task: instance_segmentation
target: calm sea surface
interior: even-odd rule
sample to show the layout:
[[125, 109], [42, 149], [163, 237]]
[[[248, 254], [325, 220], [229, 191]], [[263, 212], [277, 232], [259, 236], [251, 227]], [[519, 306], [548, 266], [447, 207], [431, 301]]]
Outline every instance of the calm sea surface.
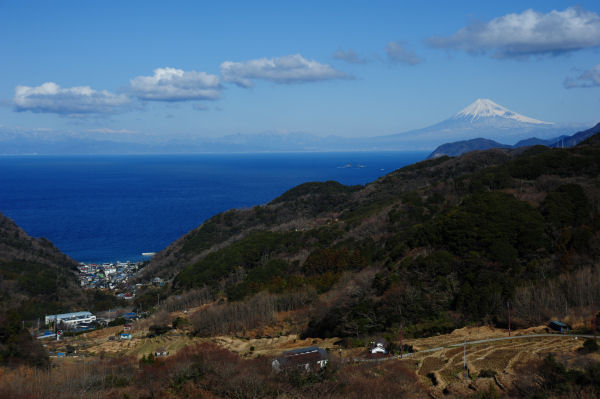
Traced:
[[158, 251], [211, 216], [231, 208], [248, 207], [268, 202], [290, 188], [303, 182], [335, 180], [345, 184], [364, 184], [403, 166], [422, 160], [428, 155], [423, 152], [362, 152], [358, 153], [309, 153], [117, 156], [36, 156], [0, 157], [0, 212], [12, 219], [32, 236], [48, 238], [61, 250], [79, 261], [94, 262], [141, 259], [141, 253]]

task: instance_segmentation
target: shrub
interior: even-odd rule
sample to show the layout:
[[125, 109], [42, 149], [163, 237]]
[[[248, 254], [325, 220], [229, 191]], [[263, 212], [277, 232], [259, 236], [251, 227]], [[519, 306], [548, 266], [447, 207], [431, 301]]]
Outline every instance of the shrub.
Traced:
[[596, 340], [592, 339], [586, 339], [584, 343], [583, 342], [583, 347], [582, 349], [584, 353], [591, 353], [599, 351], [599, 347]]
[[493, 370], [489, 369], [483, 369], [485, 370], [481, 370], [478, 375], [481, 378], [492, 378], [497, 375], [497, 372]]
[[150, 332], [156, 335], [162, 335], [166, 333], [170, 330], [170, 327], [169, 327], [165, 325], [153, 325], [149, 327]]
[[126, 324], [126, 320], [125, 319], [121, 317], [118, 317], [108, 323], [108, 325], [109, 327], [118, 326]]

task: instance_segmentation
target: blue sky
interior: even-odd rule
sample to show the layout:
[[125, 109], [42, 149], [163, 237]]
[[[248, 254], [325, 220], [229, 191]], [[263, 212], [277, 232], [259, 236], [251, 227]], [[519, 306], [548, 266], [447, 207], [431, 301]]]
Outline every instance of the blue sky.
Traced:
[[0, 127], [6, 129], [81, 132], [143, 133], [164, 137], [216, 137], [234, 133], [295, 132], [353, 137], [392, 134], [433, 124], [449, 117], [478, 98], [488, 98], [517, 112], [538, 119], [555, 122], [590, 124], [600, 121], [600, 4], [596, 1], [567, 2], [559, 1], [504, 1], [402, 2], [394, 1], [210, 2], [157, 1], [95, 2], [0, 1]]

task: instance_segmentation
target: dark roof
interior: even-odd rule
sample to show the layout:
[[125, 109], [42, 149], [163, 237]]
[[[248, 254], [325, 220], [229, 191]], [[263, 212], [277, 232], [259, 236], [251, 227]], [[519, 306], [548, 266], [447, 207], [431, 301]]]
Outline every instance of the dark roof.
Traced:
[[321, 351], [319, 350], [324, 350], [316, 346], [312, 346], [310, 347], [300, 348], [292, 350], [287, 351], [282, 353], [282, 356], [290, 356], [307, 353]]
[[566, 323], [559, 321], [555, 320], [551, 320], [550, 323], [564, 328], [568, 328], [569, 327]]
[[326, 350], [316, 346], [312, 346], [314, 347], [301, 348], [283, 352], [281, 356], [277, 358], [282, 367], [298, 366], [306, 364], [315, 363], [318, 361], [328, 359], [328, 354]]

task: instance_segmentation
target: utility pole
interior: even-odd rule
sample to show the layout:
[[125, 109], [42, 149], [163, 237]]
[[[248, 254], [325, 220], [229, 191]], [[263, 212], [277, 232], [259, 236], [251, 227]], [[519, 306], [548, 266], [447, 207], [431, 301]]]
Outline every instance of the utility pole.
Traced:
[[597, 338], [597, 321], [596, 314], [594, 314], [594, 316], [592, 320], [592, 324], [594, 339], [595, 342]]
[[511, 320], [510, 307], [510, 303], [508, 302], [507, 301], [508, 318], [508, 335], [510, 338], [511, 334]]
[[466, 379], [469, 379], [468, 370], [466, 360], [466, 339], [464, 342], [463, 360], [463, 366], [466, 371]]
[[400, 328], [400, 352], [401, 352], [400, 357], [402, 360], [403, 356], [403, 335], [402, 328]]

